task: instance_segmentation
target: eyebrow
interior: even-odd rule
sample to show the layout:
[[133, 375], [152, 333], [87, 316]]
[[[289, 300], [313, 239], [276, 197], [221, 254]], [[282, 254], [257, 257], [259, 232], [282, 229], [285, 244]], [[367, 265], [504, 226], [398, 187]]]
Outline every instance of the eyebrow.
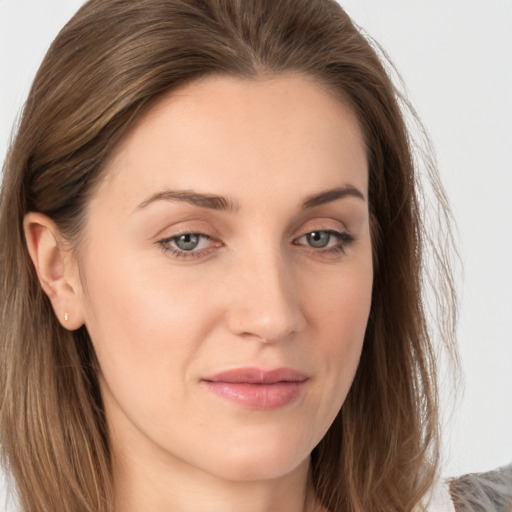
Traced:
[[184, 202], [201, 207], [216, 210], [237, 212], [240, 208], [239, 204], [224, 197], [211, 194], [203, 194], [188, 190], [172, 191], [174, 190], [166, 190], [152, 195], [141, 203], [138, 207], [139, 210], [154, 202], [162, 200], [167, 201], [175, 201]]
[[[157, 201], [172, 201], [185, 202], [199, 207], [222, 211], [236, 212], [240, 210], [240, 206], [237, 202], [222, 196], [210, 194], [205, 194], [187, 190], [165, 190], [152, 195], [141, 203], [137, 209], [142, 209], [146, 207], [150, 204]], [[365, 196], [355, 187], [351, 185], [330, 189], [307, 197], [303, 203], [302, 208], [307, 209], [315, 207], [348, 197], [354, 197], [365, 201]]]
[[364, 194], [355, 187], [351, 185], [347, 185], [345, 186], [332, 189], [310, 196], [304, 201], [303, 206], [304, 209], [311, 208], [335, 201], [347, 197], [354, 197], [366, 201]]

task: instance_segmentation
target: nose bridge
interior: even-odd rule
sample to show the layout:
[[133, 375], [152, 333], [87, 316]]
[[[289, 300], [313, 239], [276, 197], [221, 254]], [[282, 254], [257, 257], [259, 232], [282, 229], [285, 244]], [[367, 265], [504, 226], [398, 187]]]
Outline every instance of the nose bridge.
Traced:
[[250, 251], [250, 255], [245, 254], [238, 258], [233, 277], [233, 298], [228, 315], [230, 328], [233, 333], [254, 336], [265, 342], [279, 341], [292, 333], [303, 329], [305, 322], [296, 291], [293, 270], [278, 248], [271, 248], [267, 246]]

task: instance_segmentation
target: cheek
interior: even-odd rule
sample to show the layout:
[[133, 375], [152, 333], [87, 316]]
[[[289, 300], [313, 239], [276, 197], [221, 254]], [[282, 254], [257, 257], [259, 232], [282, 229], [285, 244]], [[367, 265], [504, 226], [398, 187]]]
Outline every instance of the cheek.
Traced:
[[84, 273], [87, 284], [86, 324], [95, 348], [104, 378], [113, 387], [130, 392], [132, 385], [142, 387], [147, 383], [171, 378], [180, 374], [199, 346], [204, 332], [208, 329], [208, 312], [199, 313], [198, 304], [205, 303], [201, 300], [202, 288], [201, 283], [187, 283], [177, 282], [166, 268], [146, 265], [134, 258], [111, 253], [100, 256], [101, 265], [85, 269]]
[[333, 273], [330, 279], [324, 281], [324, 288], [309, 299], [311, 305], [310, 314], [310, 323], [317, 334], [317, 354], [323, 360], [318, 364], [324, 368], [324, 384], [325, 396], [331, 396], [329, 406], [330, 410], [328, 414], [333, 419], [344, 401], [352, 383], [358, 366], [364, 340], [371, 304], [373, 275], [372, 273], [371, 258], [364, 258], [349, 267], [337, 273]]
[[[345, 399], [358, 367], [368, 321], [372, 299], [373, 275], [372, 246], [367, 213], [359, 217], [354, 216], [352, 224], [348, 222], [350, 232], [354, 235], [354, 242], [349, 244], [341, 257], [331, 265], [319, 266], [318, 275], [308, 277], [309, 281], [304, 283], [302, 294], [308, 301], [310, 318], [309, 323], [318, 334], [318, 341], [321, 346], [320, 351], [326, 376], [326, 395], [331, 397], [332, 412], [336, 415]], [[316, 291], [307, 296], [306, 289]]]
[[316, 290], [315, 293], [306, 294], [305, 289], [302, 295], [307, 297], [310, 320], [309, 323], [316, 329], [325, 333], [325, 341], [330, 350], [342, 352], [349, 349], [351, 345], [358, 345], [362, 343], [368, 319], [371, 304], [373, 277], [370, 248], [361, 257], [355, 258], [344, 266], [343, 263], [325, 275], [317, 276], [316, 281], [322, 285], [315, 286], [310, 282], [304, 285], [310, 290]]
[[99, 362], [103, 397], [110, 421], [123, 430], [131, 431], [133, 425], [152, 439], [159, 439], [158, 445], [166, 445], [166, 439], [184, 438], [187, 430], [174, 421], [178, 413], [196, 420], [196, 410], [200, 409], [191, 381], [191, 374], [215, 315], [212, 308], [204, 308], [208, 297], [203, 292], [208, 283], [183, 281], [166, 266], [140, 264], [136, 258], [106, 255], [101, 266], [86, 273], [89, 295], [89, 307], [87, 325]]

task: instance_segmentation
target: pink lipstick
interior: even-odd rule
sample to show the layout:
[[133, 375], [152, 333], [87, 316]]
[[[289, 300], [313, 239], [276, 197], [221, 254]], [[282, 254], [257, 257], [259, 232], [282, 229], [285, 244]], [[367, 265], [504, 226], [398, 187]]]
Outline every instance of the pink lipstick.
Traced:
[[292, 402], [302, 394], [308, 380], [308, 376], [290, 368], [279, 368], [271, 370], [265, 370], [253, 367], [247, 367], [225, 371], [202, 379], [209, 390], [222, 397], [248, 408], [264, 410], [282, 407]]

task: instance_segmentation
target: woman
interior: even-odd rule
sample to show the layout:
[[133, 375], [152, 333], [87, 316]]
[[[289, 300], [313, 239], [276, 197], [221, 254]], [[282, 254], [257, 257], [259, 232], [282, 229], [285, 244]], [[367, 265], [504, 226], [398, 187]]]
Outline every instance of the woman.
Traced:
[[[425, 507], [437, 479], [438, 437], [434, 355], [422, 299], [422, 265], [425, 247], [420, 196], [400, 98], [373, 49], [334, 0], [261, 1], [90, 0], [53, 42], [36, 78], [5, 165], [0, 214], [1, 260], [2, 408], [0, 422], [4, 459], [16, 482], [23, 511], [255, 510], [406, 511]], [[440, 271], [439, 301], [446, 306], [442, 323], [447, 346], [451, 348], [453, 293], [446, 254], [436, 250]], [[430, 170], [435, 192], [446, 213], [442, 192]]]

